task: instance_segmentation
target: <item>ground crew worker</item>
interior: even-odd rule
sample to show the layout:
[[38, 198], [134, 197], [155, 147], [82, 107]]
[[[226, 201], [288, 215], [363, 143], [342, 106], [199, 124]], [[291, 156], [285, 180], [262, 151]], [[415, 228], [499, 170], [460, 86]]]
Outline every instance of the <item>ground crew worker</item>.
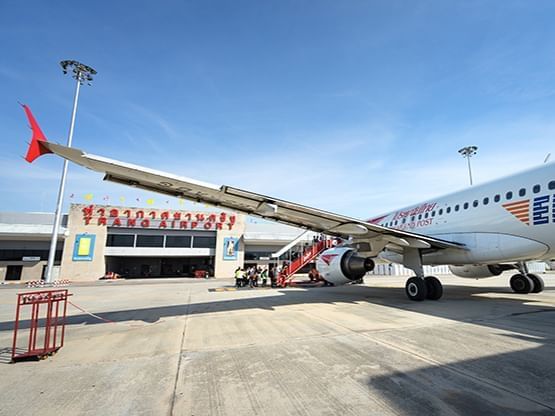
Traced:
[[267, 284], [268, 272], [268, 269], [265, 267], [262, 271], [261, 273], [262, 285], [264, 288]]
[[235, 280], [236, 278], [235, 286], [237, 287], [241, 287], [242, 285], [243, 277], [243, 273], [240, 267], [239, 267], [235, 270], [234, 274]]
[[276, 268], [273, 266], [271, 266], [268, 274], [270, 279], [271, 287], [274, 288], [276, 287]]

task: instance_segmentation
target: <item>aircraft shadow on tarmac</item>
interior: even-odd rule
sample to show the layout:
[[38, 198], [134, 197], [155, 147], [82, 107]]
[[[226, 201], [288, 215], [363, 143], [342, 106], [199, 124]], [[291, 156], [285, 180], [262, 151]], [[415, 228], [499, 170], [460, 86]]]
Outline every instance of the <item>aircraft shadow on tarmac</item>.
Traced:
[[[99, 313], [102, 318], [115, 322], [140, 321], [152, 323], [168, 317], [217, 313], [257, 308], [279, 312], [279, 307], [290, 305], [325, 304], [379, 305], [496, 329], [498, 335], [529, 341], [531, 347], [524, 350], [505, 352], [490, 351], [485, 342], [482, 355], [472, 359], [462, 359], [444, 363], [421, 359], [425, 355], [434, 355], [432, 350], [413, 356], [409, 349], [410, 331], [418, 331], [418, 327], [405, 329], [400, 333], [408, 339], [398, 342], [405, 350], [393, 345], [384, 350], [394, 358], [389, 362], [387, 357], [372, 355], [371, 346], [378, 337], [370, 332], [364, 340], [368, 345], [368, 350], [343, 344], [345, 359], [363, 354], [362, 362], [378, 365], [385, 371], [377, 375], [366, 372], [366, 383], [369, 390], [377, 394], [392, 413], [407, 415], [439, 415], [443, 414], [482, 415], [555, 415], [555, 390], [552, 383], [555, 370], [555, 308], [541, 304], [541, 295], [515, 296], [510, 290], [497, 287], [446, 286], [445, 296], [439, 301], [412, 302], [405, 297], [404, 288], [382, 288], [363, 286], [348, 286], [302, 290], [277, 289], [275, 294], [244, 299], [216, 300], [208, 302], [105, 312]], [[106, 323], [86, 314], [68, 316], [67, 324], [74, 325]], [[468, 347], [451, 332], [443, 341], [464, 351]], [[412, 358], [418, 365], [416, 370], [400, 371], [396, 360], [411, 362]], [[0, 322], [0, 331], [12, 330], [13, 321]], [[431, 339], [443, 335], [432, 326], [429, 330]], [[291, 360], [304, 360], [303, 356], [296, 357], [294, 353], [289, 355]], [[495, 297], [481, 296], [493, 292]], [[474, 339], [472, 347], [481, 342]], [[214, 299], [218, 299], [218, 293], [214, 293]], [[29, 326], [24, 320], [22, 327]]]
[[[394, 413], [406, 415], [438, 415], [449, 414], [472, 415], [505, 415], [509, 416], [526, 415], [555, 415], [555, 392], [553, 375], [555, 371], [555, 308], [537, 304], [533, 297], [526, 300], [497, 297], [495, 299], [471, 296], [490, 291], [484, 287], [478, 292], [469, 287], [453, 295], [455, 299], [447, 297], [446, 307], [429, 311], [403, 305], [397, 307], [495, 329], [487, 336], [504, 337], [525, 341], [517, 351], [503, 352], [499, 350], [500, 340], [493, 347], [487, 337], [481, 340], [478, 334], [469, 339], [452, 332], [429, 329], [428, 334], [436, 341], [426, 342], [411, 342], [409, 333], [399, 342], [401, 353], [397, 355], [410, 360], [410, 354], [415, 352], [414, 361], [418, 370], [401, 371], [382, 357], [375, 358], [370, 355], [367, 361], [373, 361], [384, 367], [386, 375], [368, 375], [366, 381], [368, 388], [377, 393]], [[477, 302], [496, 302], [495, 310], [487, 316], [458, 319], [456, 314], [448, 309], [450, 303], [454, 310], [462, 311], [453, 304], [461, 300], [469, 308], [478, 306]], [[450, 357], [457, 357], [468, 348], [473, 350], [476, 358], [438, 362], [433, 359], [435, 348], [456, 350]], [[499, 288], [492, 288], [491, 292], [500, 293]], [[391, 345], [394, 357], [396, 345]], [[428, 359], [421, 360], [422, 355]]]
[[370, 391], [379, 392], [380, 396], [396, 414], [411, 415], [441, 415], [445, 414], [507, 416], [536, 415], [555, 415], [555, 398], [552, 385], [553, 361], [546, 363], [546, 358], [554, 352], [554, 348], [543, 345], [529, 350], [491, 355], [468, 360], [462, 360], [447, 364], [431, 365], [412, 371], [399, 371], [393, 370], [385, 375], [367, 378], [367, 384]]
[[[467, 311], [472, 309], [481, 310], [477, 305], [486, 302], [495, 302], [504, 306], [500, 309], [510, 315], [543, 312], [555, 312], [555, 307], [534, 305], [536, 295], [525, 295], [519, 298], [506, 297], [489, 298], [478, 295], [490, 293], [513, 295], [510, 290], [497, 287], [489, 287], [447, 286], [442, 301], [433, 301], [415, 302], [407, 299], [403, 288], [391, 288], [350, 285], [346, 286], [301, 290], [276, 289], [276, 295], [198, 303], [145, 308], [103, 312], [92, 311], [106, 320], [115, 322], [136, 321], [155, 323], [161, 318], [252, 309], [256, 308], [270, 310], [289, 305], [316, 304], [358, 304], [365, 302], [454, 320], [489, 325], [491, 319], [481, 322], [485, 316], [478, 314], [469, 318], [467, 312], [461, 320], [462, 308]], [[87, 314], [70, 315], [66, 320], [66, 325], [82, 325], [106, 324], [106, 322]], [[0, 322], [0, 331], [12, 330], [14, 321]], [[30, 321], [24, 320], [19, 322], [21, 330], [29, 327]], [[217, 299], [218, 293], [214, 293], [214, 299]], [[552, 289], [546, 286], [546, 290]]]

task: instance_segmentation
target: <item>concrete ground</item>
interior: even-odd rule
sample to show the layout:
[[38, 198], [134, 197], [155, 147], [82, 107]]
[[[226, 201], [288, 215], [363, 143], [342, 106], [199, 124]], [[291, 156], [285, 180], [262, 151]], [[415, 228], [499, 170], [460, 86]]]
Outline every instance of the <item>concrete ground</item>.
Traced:
[[508, 276], [477, 281], [445, 277], [445, 295], [440, 301], [410, 302], [404, 295], [404, 278], [370, 277], [365, 285], [306, 289], [268, 289], [229, 291], [208, 291], [231, 284], [231, 280], [156, 280], [104, 282], [71, 286], [71, 302], [112, 322], [105, 322], [70, 306], [65, 346], [54, 356], [39, 362], [8, 364], [16, 293], [28, 290], [13, 286], [0, 288], [0, 415], [422, 415], [555, 415], [555, 274], [544, 276], [547, 288], [542, 294], [514, 295], [507, 286]]

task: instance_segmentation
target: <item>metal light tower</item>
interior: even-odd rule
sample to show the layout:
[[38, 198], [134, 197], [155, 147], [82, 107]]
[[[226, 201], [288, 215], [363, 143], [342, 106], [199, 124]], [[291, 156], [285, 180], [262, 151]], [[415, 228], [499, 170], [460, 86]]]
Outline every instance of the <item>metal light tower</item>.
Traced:
[[470, 158], [477, 153], [478, 147], [476, 146], [467, 146], [458, 150], [458, 151], [463, 157], [467, 159], [470, 183], [471, 187], [473, 184], [472, 173], [471, 169]]
[[[97, 72], [92, 68], [73, 60], [67, 60], [59, 62], [65, 75], [70, 71], [73, 73], [73, 77], [76, 81], [76, 87], [74, 96], [73, 107], [68, 137], [67, 146], [71, 147], [75, 121], [78, 100], [80, 87], [83, 83], [91, 84], [93, 77]], [[46, 272], [45, 280], [48, 284], [53, 281], [52, 272], [54, 264], [57, 245], [58, 232], [61, 221], [63, 200], [66, 179], [68, 167], [68, 161], [64, 159], [62, 175], [58, 195], [53, 229]]]

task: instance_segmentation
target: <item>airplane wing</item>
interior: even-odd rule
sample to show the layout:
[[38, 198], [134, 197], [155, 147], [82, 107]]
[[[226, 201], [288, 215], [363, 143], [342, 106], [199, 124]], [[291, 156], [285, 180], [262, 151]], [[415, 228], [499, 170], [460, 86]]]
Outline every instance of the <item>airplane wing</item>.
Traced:
[[403, 247], [413, 247], [427, 249], [459, 248], [464, 250], [464, 245], [414, 233], [388, 228], [361, 220], [337, 214], [224, 185], [219, 186], [99, 156], [86, 153], [78, 149], [48, 142], [40, 130], [28, 107], [24, 106], [33, 130], [33, 138], [26, 158], [30, 163], [39, 156], [46, 153], [53, 153], [91, 170], [104, 173], [106, 180], [155, 192], [222, 207], [234, 211], [340, 237], [353, 237], [358, 241], [379, 239], [384, 245], [388, 244]]

